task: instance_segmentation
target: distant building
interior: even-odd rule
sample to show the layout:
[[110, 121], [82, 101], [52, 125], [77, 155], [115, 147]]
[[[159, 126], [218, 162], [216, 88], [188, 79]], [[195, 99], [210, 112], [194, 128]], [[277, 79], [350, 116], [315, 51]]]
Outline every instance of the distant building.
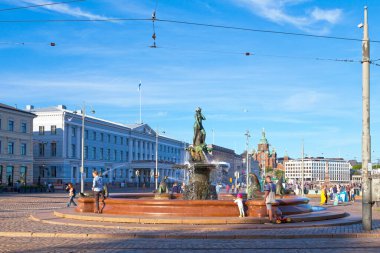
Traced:
[[302, 166], [304, 169], [304, 181], [320, 182], [324, 182], [326, 174], [326, 167], [327, 169], [330, 182], [336, 182], [345, 183], [350, 182], [350, 171], [352, 167], [350, 163], [342, 159], [336, 158], [305, 158], [302, 163], [302, 159], [292, 160], [285, 162], [285, 178], [296, 181], [301, 181], [302, 175]]
[[33, 148], [32, 135], [34, 114], [23, 110], [0, 103], [0, 180], [2, 185], [15, 186], [16, 182], [22, 185], [31, 185], [33, 181]]
[[270, 145], [268, 142], [267, 138], [266, 138], [264, 129], [263, 129], [261, 138], [258, 145], [257, 151], [255, 151], [253, 155], [253, 159], [254, 161], [258, 161], [260, 167], [262, 171], [265, 171], [263, 167], [268, 168], [274, 169], [277, 168], [277, 154], [275, 149], [273, 148], [271, 152], [270, 147], [269, 149]]
[[[138, 185], [154, 186], [156, 151], [156, 132], [146, 124], [138, 124], [126, 125], [105, 120], [86, 115], [85, 119], [84, 142], [84, 170], [85, 182], [92, 183], [92, 171], [96, 170], [102, 173], [109, 183], [124, 183], [132, 185]], [[55, 184], [60, 184], [69, 182], [80, 183], [82, 124], [82, 115], [66, 109], [64, 105], [54, 107], [35, 109], [31, 107], [31, 112], [35, 113], [37, 117], [34, 122], [34, 182], [51, 182]], [[174, 164], [184, 162], [184, 155], [185, 143], [159, 134], [158, 139], [158, 160], [159, 180], [168, 175], [170, 182], [183, 178], [182, 170], [173, 169]]]

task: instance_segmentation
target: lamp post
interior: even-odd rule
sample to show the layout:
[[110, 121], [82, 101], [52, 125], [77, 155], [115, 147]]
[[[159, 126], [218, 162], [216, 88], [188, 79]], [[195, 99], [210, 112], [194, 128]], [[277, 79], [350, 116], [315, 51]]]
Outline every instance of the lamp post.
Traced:
[[235, 176], [235, 192], [237, 189], [237, 184], [239, 183], [237, 183], [239, 176], [240, 178], [240, 173], [237, 171], [236, 170], [234, 174]]
[[368, 32], [368, 19], [367, 8], [365, 5], [364, 10], [364, 24], [360, 24], [358, 27], [363, 29], [362, 52], [362, 172], [362, 182], [363, 180], [362, 188], [363, 192], [362, 203], [362, 221], [363, 229], [366, 231], [372, 230], [372, 202], [371, 181], [370, 174], [368, 170], [369, 165], [371, 161], [371, 147], [370, 124], [370, 62], [370, 44]]
[[140, 171], [138, 170], [136, 170], [135, 175], [136, 173], [137, 185], [137, 190], [139, 187], [139, 183], [140, 179], [139, 175], [140, 177]]
[[[82, 119], [82, 125], [81, 144], [81, 165], [80, 169], [81, 179], [81, 193], [85, 192], [84, 191], [84, 147], [85, 135], [84, 137], [85, 131], [85, 126], [86, 108], [86, 104], [84, 101], [81, 109]], [[95, 114], [95, 110], [91, 109], [91, 113]], [[74, 114], [76, 114], [79, 112], [75, 111], [74, 110]]]
[[[156, 135], [156, 143], [155, 147], [156, 145], [155, 152], [155, 175], [156, 173], [155, 178], [155, 188], [157, 191], [158, 187], [158, 143], [159, 131], [157, 128]], [[165, 133], [165, 131], [164, 131], [161, 133]]]
[[302, 196], [304, 196], [304, 142], [302, 139], [302, 154], [301, 169], [301, 188]]
[[249, 147], [249, 139], [251, 136], [249, 132], [249, 130], [247, 130], [245, 134], [246, 138], [246, 193], [248, 193], [248, 188], [249, 172], [249, 149], [248, 151]]

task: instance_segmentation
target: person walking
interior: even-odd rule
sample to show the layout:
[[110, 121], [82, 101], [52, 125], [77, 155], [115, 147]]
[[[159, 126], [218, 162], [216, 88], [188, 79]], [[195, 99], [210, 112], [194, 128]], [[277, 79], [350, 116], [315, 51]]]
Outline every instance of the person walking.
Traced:
[[74, 206], [78, 206], [77, 205], [74, 200], [74, 199], [76, 195], [76, 191], [72, 183], [69, 183], [67, 186], [66, 190], [69, 192], [69, 200], [67, 204], [67, 207], [70, 207], [72, 203]]
[[273, 222], [273, 213], [272, 204], [276, 203], [275, 196], [276, 189], [276, 185], [272, 182], [271, 177], [272, 176], [266, 176], [265, 180], [266, 184], [264, 187], [265, 194], [264, 197], [266, 205], [268, 217], [269, 217], [269, 222]]
[[99, 208], [99, 199], [102, 194], [103, 199], [104, 198], [103, 187], [103, 182], [102, 177], [99, 176], [97, 171], [96, 170], [92, 173], [94, 178], [93, 180], [93, 184], [92, 189], [94, 193], [95, 201], [95, 208], [94, 213], [101, 213], [100, 209]]

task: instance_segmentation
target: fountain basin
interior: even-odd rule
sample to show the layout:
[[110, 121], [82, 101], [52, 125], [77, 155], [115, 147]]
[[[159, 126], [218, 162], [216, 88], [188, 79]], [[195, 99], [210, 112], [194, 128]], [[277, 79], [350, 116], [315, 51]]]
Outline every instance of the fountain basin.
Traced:
[[[163, 217], [235, 217], [239, 216], [237, 205], [231, 200], [183, 200], [181, 194], [170, 195], [172, 199], [154, 199], [154, 194], [119, 194], [105, 200], [105, 206], [102, 213], [109, 214], [128, 215], [132, 216]], [[285, 215], [290, 214], [296, 214], [312, 212], [312, 208], [307, 198], [293, 197], [290, 198], [278, 199], [275, 206], [281, 210]], [[244, 202], [246, 216], [259, 218], [266, 217], [266, 206], [263, 199], [249, 200]], [[93, 212], [95, 202], [93, 198], [79, 198], [78, 203], [77, 212]]]

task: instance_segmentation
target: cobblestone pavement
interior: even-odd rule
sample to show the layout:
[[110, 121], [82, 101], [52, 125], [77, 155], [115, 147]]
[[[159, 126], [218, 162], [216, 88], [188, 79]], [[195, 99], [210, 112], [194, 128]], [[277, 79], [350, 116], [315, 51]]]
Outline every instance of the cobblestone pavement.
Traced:
[[229, 252], [253, 252], [262, 253], [266, 252], [287, 253], [291, 253], [308, 252], [312, 253], [329, 252], [353, 252], [358, 253], [363, 252], [374, 253], [378, 253], [380, 244], [377, 239], [362, 238], [328, 239], [280, 239], [274, 240], [264, 239], [242, 240], [223, 240], [171, 239], [146, 239], [108, 240], [100, 239], [96, 240], [70, 239], [56, 238], [52, 239], [42, 238], [0, 238], [1, 242], [1, 247], [0, 252], [100, 252], [134, 252], [138, 253], [143, 252], [165, 252], [169, 253], [176, 252]]
[[[224, 252], [275, 252], [380, 252], [380, 238], [368, 238], [364, 236], [359, 238], [348, 238], [344, 236], [340, 238], [268, 239], [166, 239], [127, 238], [91, 239], [71, 238], [40, 238], [12, 236], [11, 232], [35, 232], [48, 233], [95, 234], [104, 233], [108, 234], [131, 233], [137, 234], [161, 233], [151, 230], [152, 225], [147, 225], [145, 230], [134, 231], [132, 224], [130, 230], [106, 229], [78, 227], [46, 224], [29, 220], [29, 216], [34, 213], [43, 211], [50, 212], [55, 209], [65, 207], [67, 199], [66, 194], [58, 193], [43, 193], [39, 194], [0, 194], [0, 232], [8, 232], [8, 237], [0, 237], [0, 252], [165, 252], [205, 252], [209, 251]], [[363, 232], [360, 224], [344, 226], [300, 228], [294, 229], [254, 229], [234, 230], [233, 233], [239, 235], [274, 235], [279, 234], [297, 236], [308, 234], [316, 237], [327, 234], [336, 235], [345, 235]], [[180, 230], [173, 226], [167, 225], [167, 233], [171, 233], [191, 237], [205, 233], [205, 229], [197, 230]], [[361, 210], [361, 202], [351, 205], [328, 208], [343, 210], [359, 216]], [[368, 236], [380, 234], [380, 211], [374, 211], [374, 229]], [[227, 236], [232, 232], [227, 226], [225, 230], [212, 232], [215, 235]]]

